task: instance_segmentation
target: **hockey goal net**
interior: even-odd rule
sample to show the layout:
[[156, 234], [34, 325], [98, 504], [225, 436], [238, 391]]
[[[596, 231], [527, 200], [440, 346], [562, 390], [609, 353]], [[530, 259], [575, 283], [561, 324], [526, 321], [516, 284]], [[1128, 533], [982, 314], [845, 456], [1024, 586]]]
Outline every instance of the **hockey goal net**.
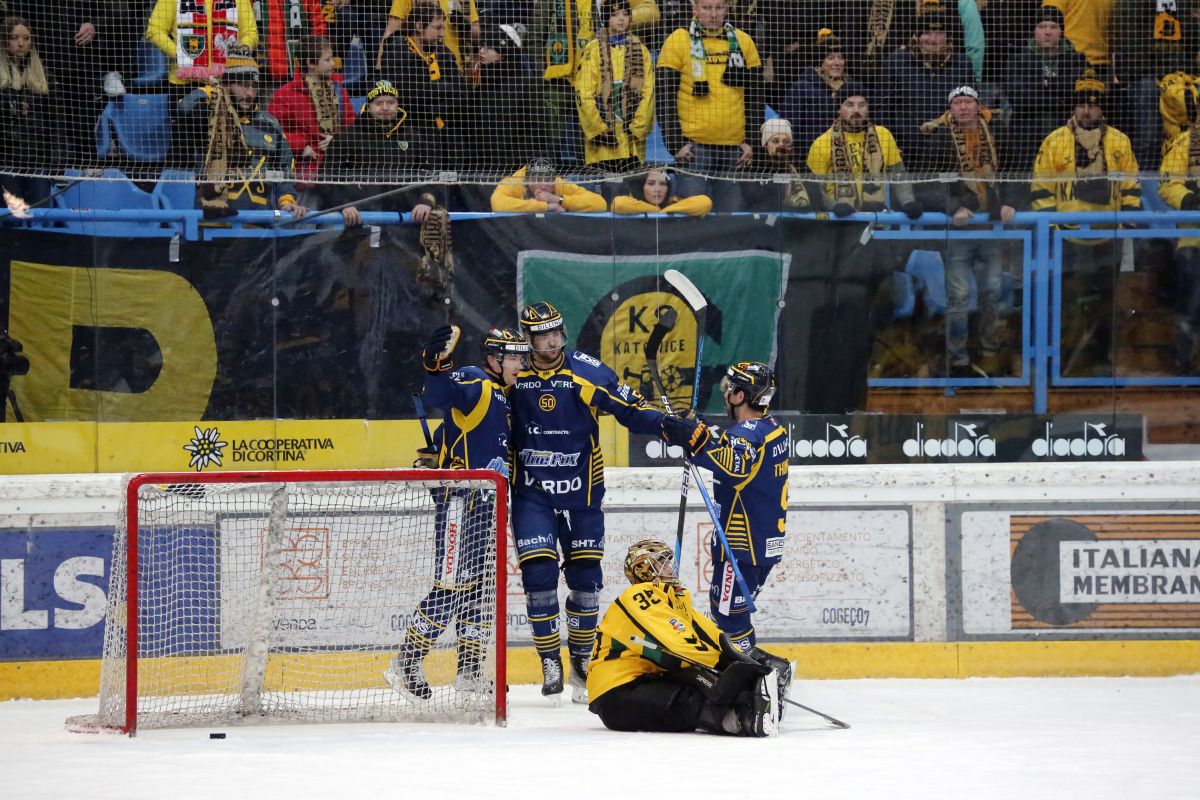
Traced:
[[[98, 715], [68, 719], [72, 730], [113, 730], [132, 734], [139, 728], [270, 722], [435, 721], [505, 723], [504, 586], [507, 503], [505, 479], [493, 471], [382, 470], [362, 471], [137, 475], [127, 483], [114, 541]], [[385, 672], [416, 639], [428, 695], [423, 698], [385, 680]]]

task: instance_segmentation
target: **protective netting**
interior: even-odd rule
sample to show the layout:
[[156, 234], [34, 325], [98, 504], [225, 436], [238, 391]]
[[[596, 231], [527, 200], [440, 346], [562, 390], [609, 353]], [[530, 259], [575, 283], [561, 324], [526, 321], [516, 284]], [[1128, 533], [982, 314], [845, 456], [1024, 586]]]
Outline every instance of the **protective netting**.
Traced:
[[[205, 208], [277, 207], [295, 199], [313, 209], [347, 200], [344, 184], [494, 183], [537, 159], [582, 182], [672, 162], [681, 174], [669, 189], [681, 196], [728, 194], [707, 179], [754, 181], [776, 173], [815, 173], [829, 183], [899, 182], [945, 174], [1026, 182], [1034, 171], [1062, 182], [1051, 166], [1075, 153], [1072, 173], [1156, 173], [1170, 141], [1189, 131], [1197, 105], [1196, 68], [1200, 21], [1177, 0], [1135, 3], [1093, 0], [760, 0], [126, 0], [108, 3], [8, 0], [2, 7], [7, 46], [0, 58], [0, 168], [6, 189], [32, 204], [43, 203], [69, 179], [114, 178], [197, 183]], [[1048, 141], [1073, 115], [1081, 96], [1104, 113], [1103, 143], [1084, 124]], [[955, 91], [977, 103], [983, 128], [948, 116]], [[834, 125], [844, 98], [863, 97], [862, 118]], [[839, 198], [828, 190], [787, 207], [832, 209]], [[452, 210], [488, 208], [487, 192], [451, 198]], [[417, 195], [388, 206], [409, 210]], [[716, 211], [740, 210], [716, 197]], [[120, 175], [87, 172], [98, 167], [120, 169]], [[1180, 171], [1193, 161], [1184, 146]]]
[[[328, 722], [370, 720], [482, 721], [497, 718], [497, 688], [495, 483], [486, 481], [344, 480], [323, 483], [289, 472], [286, 483], [266, 482], [262, 474], [202, 484], [140, 486], [136, 519], [123, 508], [115, 540], [104, 643], [99, 715], [71, 722], [73, 727], [126, 729], [129, 704], [136, 703], [136, 728], [235, 724], [246, 721]], [[136, 692], [131, 694], [126, 671], [131, 668], [127, 597], [137, 591]], [[403, 660], [428, 685], [424, 692], [411, 682], [392, 686]], [[129, 584], [129, 543], [136, 540], [136, 585]]]

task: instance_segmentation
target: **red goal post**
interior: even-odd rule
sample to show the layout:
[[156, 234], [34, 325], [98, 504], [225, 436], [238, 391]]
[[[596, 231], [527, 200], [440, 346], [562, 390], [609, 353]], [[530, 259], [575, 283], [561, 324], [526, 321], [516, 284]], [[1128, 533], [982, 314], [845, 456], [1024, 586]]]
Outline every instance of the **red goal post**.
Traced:
[[[230, 724], [245, 720], [317, 722], [380, 721], [506, 722], [505, 594], [508, 503], [506, 478], [491, 470], [425, 470], [421, 469], [140, 474], [128, 480], [114, 537], [98, 714], [67, 720], [71, 730], [114, 730], [133, 735], [138, 728]], [[435, 641], [423, 664], [433, 695], [422, 700], [388, 686], [382, 675], [406, 637], [417, 629]], [[464, 688], [454, 674], [464, 636], [482, 652], [480, 679]], [[428, 619], [444, 617], [446, 630], [429, 631]], [[463, 598], [471, 598], [471, 623], [464, 625]]]

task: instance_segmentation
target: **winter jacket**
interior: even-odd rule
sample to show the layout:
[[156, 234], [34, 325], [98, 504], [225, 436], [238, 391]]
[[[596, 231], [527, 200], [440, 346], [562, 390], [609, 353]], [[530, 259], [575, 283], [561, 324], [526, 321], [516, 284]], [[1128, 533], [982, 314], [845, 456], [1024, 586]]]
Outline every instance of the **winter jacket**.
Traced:
[[[275, 91], [267, 110], [281, 125], [296, 159], [296, 177], [302, 181], [312, 181], [319, 170], [324, 154], [318, 146], [322, 136], [319, 129], [317, 115], [304, 76], [300, 76]], [[352, 105], [340, 82], [334, 81], [334, 91], [341, 109], [339, 132], [352, 125], [355, 119]], [[316, 153], [316, 158], [306, 158], [301, 155], [307, 145]]]
[[1044, 51], [1031, 38], [1025, 47], [1009, 62], [1005, 82], [1005, 93], [1012, 107], [1008, 141], [1003, 161], [1009, 169], [1027, 171], [1031, 169], [1040, 143], [1052, 131], [1062, 125], [1072, 112], [1075, 98], [1074, 83], [1087, 65], [1085, 58], [1064, 38], [1055, 49]]
[[[642, 52], [644, 78], [641, 99], [626, 126], [618, 120], [613, 132], [616, 142], [615, 146], [602, 145], [593, 141], [596, 136], [606, 133], [607, 125], [601, 113], [598, 98], [601, 79], [601, 64], [600, 41], [594, 40], [586, 47], [575, 82], [579, 117], [585, 140], [585, 162], [589, 164], [632, 157], [644, 162], [646, 141], [654, 124], [654, 63], [648, 49], [640, 42], [636, 45]], [[623, 36], [618, 43], [610, 43], [611, 62], [615, 89], [626, 78], [627, 40]], [[620, 114], [620, 99], [614, 90], [612, 101], [614, 113]]]
[[906, 160], [914, 160], [915, 151], [921, 144], [920, 125], [945, 112], [949, 93], [958, 86], [974, 84], [971, 64], [961, 52], [954, 52], [944, 64], [931, 68], [925, 66], [919, 56], [905, 49], [889, 57], [881, 74], [887, 76], [887, 82], [881, 84], [872, 97], [871, 116], [881, 122], [893, 133]]
[[[192, 82], [177, 76], [177, 43], [175, 37], [179, 0], [158, 0], [147, 24], [146, 39], [167, 55], [170, 64], [169, 79], [172, 84], [184, 84]], [[258, 32], [253, 10], [252, 0], [235, 0], [238, 20], [238, 42], [252, 48], [256, 48], [258, 43]], [[206, 9], [211, 9], [213, 0], [203, 0]], [[210, 41], [206, 46], [213, 46]]]

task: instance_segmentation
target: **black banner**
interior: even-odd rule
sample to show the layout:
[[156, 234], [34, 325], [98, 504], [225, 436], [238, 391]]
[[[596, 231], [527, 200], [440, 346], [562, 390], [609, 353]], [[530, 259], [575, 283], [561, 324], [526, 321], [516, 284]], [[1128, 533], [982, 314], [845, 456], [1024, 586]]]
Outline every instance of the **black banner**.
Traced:
[[[791, 444], [790, 464], [804, 465], [890, 464], [897, 463], [972, 463], [1046, 461], [1103, 461], [1142, 460], [1144, 417], [1134, 414], [1040, 415], [811, 415], [782, 412], [772, 415], [787, 425]], [[629, 452], [629, 466], [662, 466], [678, 463], [683, 451], [648, 436], [631, 436]]]

